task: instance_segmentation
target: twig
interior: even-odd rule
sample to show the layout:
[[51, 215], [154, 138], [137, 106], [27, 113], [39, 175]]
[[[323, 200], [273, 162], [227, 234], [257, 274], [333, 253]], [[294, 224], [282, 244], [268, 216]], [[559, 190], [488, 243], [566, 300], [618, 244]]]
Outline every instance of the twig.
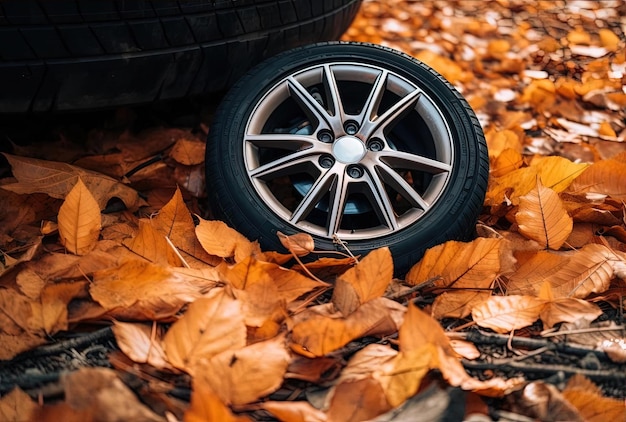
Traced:
[[397, 300], [404, 297], [408, 296], [423, 289], [424, 288], [429, 286], [433, 284], [433, 283], [442, 278], [437, 276], [438, 277], [433, 277], [423, 282], [409, 288], [405, 290], [393, 293], [386, 296], [385, 297], [392, 300]]

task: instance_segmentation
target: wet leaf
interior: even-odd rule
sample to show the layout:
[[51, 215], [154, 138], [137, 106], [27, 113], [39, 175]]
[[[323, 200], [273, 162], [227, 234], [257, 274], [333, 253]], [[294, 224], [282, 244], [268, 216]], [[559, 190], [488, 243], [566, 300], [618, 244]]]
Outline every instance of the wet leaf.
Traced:
[[569, 236], [573, 228], [573, 221], [565, 209], [558, 195], [554, 190], [544, 187], [538, 179], [536, 188], [524, 196], [519, 198], [519, 209], [515, 217], [519, 227], [519, 231], [525, 236], [538, 242], [539, 244], [548, 249], [558, 250]]
[[58, 224], [59, 236], [61, 243], [70, 252], [77, 255], [84, 255], [94, 249], [100, 233], [101, 225], [101, 220], [100, 209], [96, 201], [79, 176], [77, 183], [68, 194], [59, 211], [58, 218]]

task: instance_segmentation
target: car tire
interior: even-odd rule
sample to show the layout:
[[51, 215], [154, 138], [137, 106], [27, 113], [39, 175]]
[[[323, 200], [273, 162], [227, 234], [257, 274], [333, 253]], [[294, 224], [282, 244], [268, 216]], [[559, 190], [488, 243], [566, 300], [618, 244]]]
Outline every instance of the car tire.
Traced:
[[309, 232], [319, 250], [350, 250], [355, 256], [383, 246], [391, 248], [397, 274], [404, 274], [423, 254], [427, 248], [451, 239], [466, 240], [473, 234], [476, 220], [483, 203], [488, 177], [488, 154], [481, 126], [467, 102], [444, 78], [429, 67], [409, 56], [385, 47], [358, 43], [324, 43], [297, 49], [268, 60], [243, 77], [224, 98], [216, 112], [208, 139], [206, 153], [208, 195], [213, 212], [251, 239], [258, 239], [266, 250], [283, 250], [276, 233]]
[[255, 64], [266, 58], [295, 47], [320, 41], [337, 40], [351, 23], [358, 10], [361, 0], [95, 0], [3, 0], [0, 6], [0, 113], [52, 112], [100, 109], [218, 92], [226, 89]]

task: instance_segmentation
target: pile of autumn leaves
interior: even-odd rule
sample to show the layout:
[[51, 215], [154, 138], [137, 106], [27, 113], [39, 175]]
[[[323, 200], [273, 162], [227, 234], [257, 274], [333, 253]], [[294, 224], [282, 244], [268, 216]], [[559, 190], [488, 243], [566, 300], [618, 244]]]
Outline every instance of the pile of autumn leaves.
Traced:
[[[65, 251], [40, 254], [41, 238], [19, 256], [5, 256], [4, 275], [15, 282], [0, 291], [2, 311], [2, 359], [46, 342], [46, 338], [83, 321], [111, 320], [119, 347], [134, 362], [148, 365], [165, 374], [190, 374], [193, 392], [190, 407], [184, 410], [184, 420], [245, 420], [230, 411], [254, 404], [284, 421], [319, 420], [367, 420], [396, 407], [415, 395], [427, 372], [437, 368], [449, 384], [486, 395], [501, 396], [522, 384], [518, 379], [480, 381], [467, 375], [460, 362], [460, 343], [451, 344], [437, 320], [445, 317], [468, 318], [478, 325], [504, 334], [541, 320], [547, 330], [559, 323], [589, 325], [602, 312], [589, 298], [619, 305], [617, 292], [626, 274], [624, 253], [618, 251], [625, 239], [622, 186], [626, 186], [626, 157], [619, 156], [590, 165], [573, 163], [561, 157], [501, 160], [508, 152], [491, 158], [499, 177], [492, 178], [485, 203], [493, 220], [509, 219], [511, 228], [499, 232], [489, 226], [489, 218], [479, 228], [483, 236], [469, 243], [449, 242], [433, 248], [408, 272], [404, 284], [392, 279], [393, 261], [388, 248], [374, 250], [360, 260], [350, 257], [324, 258], [287, 269], [281, 265], [314, 251], [313, 239], [303, 234], [279, 237], [289, 253], [266, 252], [220, 221], [194, 220], [179, 190], [153, 217], [137, 219], [131, 212], [104, 216], [100, 211], [112, 196], [120, 197], [131, 211], [143, 204], [133, 190], [105, 176], [70, 165], [7, 155], [17, 181], [2, 188], [27, 196], [39, 191], [41, 180], [66, 190], [56, 223], [42, 222], [42, 234], [57, 236]], [[91, 416], [98, 412], [119, 412], [117, 406], [110, 406], [111, 395], [126, 402], [145, 420], [164, 420], [138, 401], [105, 370], [82, 370], [69, 376], [84, 377], [94, 389], [88, 399], [71, 388], [77, 381], [69, 377], [65, 384], [66, 401], [60, 411], [57, 405], [38, 406], [17, 390], [0, 400], [39, 418], [52, 414]], [[398, 333], [398, 347], [372, 343], [356, 353], [333, 382], [320, 410], [305, 402], [260, 401], [291, 378], [318, 384], [350, 342], [366, 336], [385, 337]], [[429, 289], [439, 293], [428, 313], [384, 297], [428, 281]], [[603, 348], [617, 363], [626, 361], [619, 339], [603, 343]], [[506, 151], [514, 138], [502, 131], [492, 142], [495, 151]], [[623, 412], [623, 403], [602, 398], [595, 392], [591, 400]], [[312, 304], [332, 287], [329, 303]], [[587, 403], [590, 399], [581, 392], [574, 396]], [[607, 237], [595, 235], [600, 225]]]

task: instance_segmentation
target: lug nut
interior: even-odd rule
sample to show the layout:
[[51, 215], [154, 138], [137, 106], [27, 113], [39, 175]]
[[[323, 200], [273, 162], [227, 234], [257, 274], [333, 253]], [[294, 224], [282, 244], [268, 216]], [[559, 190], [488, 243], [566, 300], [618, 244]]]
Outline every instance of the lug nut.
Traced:
[[328, 168], [332, 167], [334, 163], [334, 159], [332, 157], [328, 156], [323, 156], [319, 158], [319, 163], [322, 168]]
[[347, 174], [351, 177], [357, 179], [355, 178], [359, 178], [363, 175], [363, 171], [360, 166], [356, 166], [352, 165], [354, 166], [349, 166], [347, 170]]
[[321, 142], [328, 143], [332, 142], [333, 141], [333, 137], [331, 133], [329, 131], [323, 130], [325, 131], [320, 131], [318, 134], [318, 138]]
[[383, 150], [384, 146], [383, 142], [379, 139], [377, 138], [373, 138], [375, 139], [370, 140], [368, 144], [368, 148], [372, 151], [378, 152]]
[[357, 124], [355, 122], [349, 121], [351, 122], [347, 122], [344, 127], [345, 130], [348, 135], [354, 135], [358, 132], [359, 128]]

